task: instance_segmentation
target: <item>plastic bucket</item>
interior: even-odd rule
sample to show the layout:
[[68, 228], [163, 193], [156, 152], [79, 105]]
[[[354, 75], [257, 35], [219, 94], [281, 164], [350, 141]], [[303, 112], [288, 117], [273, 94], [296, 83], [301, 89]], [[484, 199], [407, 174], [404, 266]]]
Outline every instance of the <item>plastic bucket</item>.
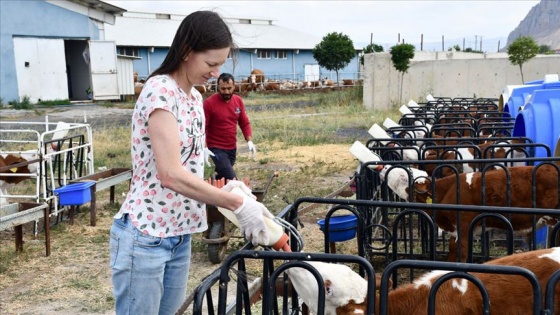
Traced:
[[90, 181], [84, 182], [75, 183], [60, 187], [54, 190], [54, 193], [59, 196], [59, 201], [61, 206], [72, 205], [81, 205], [91, 200], [91, 191], [90, 187], [94, 185], [96, 181]]
[[[531, 100], [517, 116], [515, 121], [513, 133], [513, 137], [526, 137], [530, 139], [535, 143], [540, 143], [545, 144], [550, 147], [551, 151], [555, 152], [560, 134], [560, 90], [549, 89], [547, 90], [537, 90], [533, 92]], [[543, 148], [536, 148], [535, 157], [547, 157], [546, 150]]]
[[[340, 216], [332, 216], [329, 221], [329, 242], [339, 242], [349, 240], [355, 238], [357, 229], [357, 217], [354, 215], [344, 215]], [[325, 218], [317, 221], [322, 232], [325, 233]]]

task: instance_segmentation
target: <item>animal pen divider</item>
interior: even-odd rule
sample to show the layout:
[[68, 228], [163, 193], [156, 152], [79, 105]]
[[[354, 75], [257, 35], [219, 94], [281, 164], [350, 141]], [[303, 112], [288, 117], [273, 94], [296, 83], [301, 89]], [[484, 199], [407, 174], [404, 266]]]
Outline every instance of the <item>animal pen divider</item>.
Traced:
[[[331, 205], [325, 224], [325, 242], [324, 253], [298, 252], [292, 234], [290, 241], [293, 253], [276, 252], [266, 249], [257, 251], [249, 242], [240, 250], [229, 255], [222, 265], [207, 276], [187, 299], [177, 314], [184, 314], [191, 306], [192, 314], [300, 314], [303, 307], [287, 276], [283, 275], [285, 269], [293, 267], [306, 267], [304, 261], [319, 261], [347, 264], [362, 276], [368, 275], [368, 279], [376, 279], [371, 275], [382, 274], [381, 287], [375, 288], [375, 281], [369, 281], [367, 298], [369, 310], [373, 310], [376, 290], [381, 293], [381, 314], [387, 314], [387, 304], [388, 279], [392, 278], [394, 286], [403, 281], [410, 281], [427, 270], [450, 270], [455, 278], [464, 278], [477, 284], [477, 280], [465, 272], [475, 272], [511, 275], [516, 274], [527, 278], [533, 286], [533, 309], [541, 310], [541, 302], [545, 292], [534, 275], [522, 268], [506, 266], [491, 266], [469, 263], [453, 263], [437, 261], [443, 250], [442, 245], [437, 243], [438, 229], [430, 216], [426, 215], [425, 210], [444, 211], [448, 210], [477, 212], [481, 214], [469, 229], [469, 235], [473, 234], [474, 226], [480, 225], [485, 216], [500, 213], [506, 230], [507, 255], [513, 253], [513, 230], [507, 219], [508, 214], [555, 215], [557, 209], [489, 207], [433, 204], [371, 200], [341, 199], [302, 197], [282, 210], [278, 216], [297, 226], [298, 212], [303, 204], [309, 203]], [[358, 216], [358, 246], [363, 246], [359, 255], [337, 254], [329, 253], [328, 239], [329, 219], [340, 210], [349, 211]], [[383, 212], [385, 208], [398, 213], [387, 224], [367, 222], [373, 212]], [[560, 228], [559, 223], [550, 231], [549, 242], [550, 247], [556, 246]], [[379, 255], [384, 256], [386, 260], [384, 267], [372, 264], [372, 258]], [[383, 234], [382, 239], [373, 239], [371, 232], [378, 228]], [[262, 300], [259, 311], [251, 308], [262, 296]], [[548, 281], [553, 285], [560, 280], [560, 271], [558, 275]], [[548, 292], [547, 297], [553, 306], [553, 293]], [[374, 248], [371, 242], [379, 242], [383, 248]], [[412, 229], [422, 229], [422, 233], [415, 231], [408, 235], [405, 234]], [[325, 302], [324, 292], [319, 294], [319, 301]], [[469, 257], [473, 252], [473, 241], [469, 245]], [[484, 288], [479, 288], [483, 297], [487, 297]], [[314, 274], [319, 284], [324, 280]], [[478, 259], [490, 259], [479, 254]], [[254, 261], [259, 264], [255, 272]], [[436, 294], [436, 287], [430, 297]], [[253, 262], [252, 268], [247, 268]]]
[[[484, 178], [489, 170], [496, 167], [509, 174], [508, 168], [503, 167], [505, 163], [523, 162], [529, 165], [536, 165], [533, 171], [533, 178], [540, 167], [552, 166], [552, 172], [560, 173], [559, 157], [547, 158], [488, 159], [441, 161], [391, 161], [369, 162], [362, 165], [356, 177], [357, 186], [356, 198], [360, 200], [377, 200], [381, 203], [379, 208], [364, 206], [358, 207], [366, 226], [363, 234], [366, 255], [382, 255], [388, 260], [391, 256], [393, 261], [403, 256], [412, 259], [441, 259], [447, 254], [448, 246], [445, 232], [439, 232], [434, 222], [441, 211], [456, 211], [458, 219], [458, 237], [460, 237], [460, 213], [467, 212], [480, 213], [470, 224], [467, 262], [475, 261], [487, 261], [492, 258], [491, 250], [499, 252], [499, 248], [505, 245], [507, 254], [512, 254], [513, 244], [533, 250], [542, 245], [537, 244], [538, 221], [535, 216], [542, 215], [558, 218], [558, 209], [545, 209], [537, 208], [536, 201], [540, 197], [536, 190], [535, 180], [532, 181], [532, 208], [518, 208], [506, 206], [492, 207], [485, 205], [460, 205], [460, 190], [456, 192], [459, 200], [454, 204], [419, 203], [414, 201], [414, 197], [418, 192], [414, 191], [413, 182], [413, 175], [409, 167], [413, 166], [419, 168], [430, 163], [438, 163], [433, 175], [429, 178], [433, 184], [437, 178], [438, 169], [451, 168], [458, 178], [457, 163], [479, 163], [484, 166], [481, 170]], [[403, 200], [389, 189], [386, 182], [382, 182], [377, 171], [369, 168], [382, 163], [387, 169], [387, 173], [399, 168], [407, 171], [409, 187], [409, 200]], [[514, 237], [510, 216], [515, 214], [525, 214], [532, 215], [531, 229], [528, 233], [530, 241]], [[484, 218], [503, 221], [505, 233], [486, 227]], [[503, 195], [511, 201], [511, 175], [503, 184]], [[478, 242], [479, 252], [474, 252], [474, 242], [476, 238], [473, 232], [478, 225], [481, 230], [480, 238]], [[553, 232], [547, 240], [551, 245], [558, 242], [557, 232]], [[486, 186], [483, 179], [480, 193], [483, 200], [486, 193]], [[390, 250], [382, 244], [391, 238], [394, 247]], [[435, 186], [432, 185], [430, 189], [435, 197]], [[425, 210], [433, 211], [433, 215], [427, 215]], [[457, 242], [461, 253], [461, 238]], [[556, 198], [560, 198], [560, 184]], [[556, 231], [559, 227], [558, 222], [552, 231]], [[383, 234], [393, 231], [390, 237]], [[379, 247], [371, 244], [381, 244]], [[381, 236], [377, 235], [381, 231]]]
[[[57, 188], [65, 186], [73, 182], [95, 176], [94, 167], [93, 137], [90, 124], [75, 123], [23, 122], [4, 122], [0, 123], [0, 141], [2, 153], [18, 155], [33, 156], [32, 163], [40, 163], [35, 173], [25, 175], [35, 181], [32, 194], [27, 190], [3, 196], [17, 201], [23, 204], [31, 202], [47, 206], [48, 217], [55, 216], [57, 224], [63, 210], [75, 211], [74, 206], [60, 206], [58, 198], [54, 193]], [[1, 221], [3, 229], [11, 226], [16, 227], [22, 224], [35, 221], [35, 238], [38, 232], [37, 223], [40, 218], [35, 214], [10, 213], [10, 216], [2, 216]], [[50, 252], [49, 227], [45, 226], [45, 239], [48, 257]], [[9, 173], [2, 173], [3, 176], [14, 176]], [[37, 213], [45, 207], [36, 207]], [[119, 182], [131, 178], [119, 178]], [[109, 185], [113, 186], [117, 183], [113, 180]], [[105, 188], [105, 184], [99, 188]], [[96, 190], [92, 189], [93, 195]], [[33, 210], [24, 210], [28, 212]]]

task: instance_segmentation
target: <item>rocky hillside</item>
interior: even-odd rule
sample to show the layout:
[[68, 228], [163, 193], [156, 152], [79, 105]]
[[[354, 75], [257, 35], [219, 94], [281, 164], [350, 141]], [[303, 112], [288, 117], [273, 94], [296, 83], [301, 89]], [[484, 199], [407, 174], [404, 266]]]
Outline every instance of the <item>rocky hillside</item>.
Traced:
[[560, 0], [542, 0], [531, 9], [527, 15], [513, 31], [509, 35], [507, 41], [507, 45], [511, 44], [515, 39], [521, 36], [531, 36], [540, 45], [547, 45], [552, 49], [560, 49]]

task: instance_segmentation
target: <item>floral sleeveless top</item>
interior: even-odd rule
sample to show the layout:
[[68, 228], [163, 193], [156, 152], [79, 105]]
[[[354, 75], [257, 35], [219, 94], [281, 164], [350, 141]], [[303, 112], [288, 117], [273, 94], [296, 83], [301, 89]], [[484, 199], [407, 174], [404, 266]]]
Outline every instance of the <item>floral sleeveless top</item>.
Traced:
[[202, 178], [204, 174], [204, 162], [205, 124], [202, 96], [196, 89], [192, 89], [190, 98], [169, 75], [159, 75], [150, 78], [145, 84], [135, 106], [132, 119], [131, 152], [133, 171], [130, 189], [122, 206], [114, 218], [121, 218], [123, 214], [128, 213], [133, 225], [143, 233], [156, 237], [168, 237], [205, 231], [207, 227], [206, 212], [206, 205], [195, 200], [189, 199], [178, 193], [163, 187], [158, 177], [148, 126], [148, 118], [155, 109], [162, 109], [172, 113], [177, 120], [177, 126], [180, 137], [180, 154], [183, 167], [188, 171]]

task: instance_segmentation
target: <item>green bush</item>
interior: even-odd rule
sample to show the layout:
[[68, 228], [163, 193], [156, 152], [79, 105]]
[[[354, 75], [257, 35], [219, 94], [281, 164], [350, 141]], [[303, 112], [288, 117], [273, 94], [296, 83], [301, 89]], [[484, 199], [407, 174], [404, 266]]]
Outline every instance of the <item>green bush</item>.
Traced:
[[66, 99], [60, 99], [62, 100], [56, 99], [58, 100], [38, 100], [40, 101], [36, 104], [39, 105], [47, 106], [64, 105], [69, 105], [71, 104], [70, 100]]
[[20, 109], [26, 110], [33, 109], [35, 105], [31, 104], [29, 96], [24, 96], [21, 101], [17, 100], [12, 101], [11, 104], [14, 109]]

